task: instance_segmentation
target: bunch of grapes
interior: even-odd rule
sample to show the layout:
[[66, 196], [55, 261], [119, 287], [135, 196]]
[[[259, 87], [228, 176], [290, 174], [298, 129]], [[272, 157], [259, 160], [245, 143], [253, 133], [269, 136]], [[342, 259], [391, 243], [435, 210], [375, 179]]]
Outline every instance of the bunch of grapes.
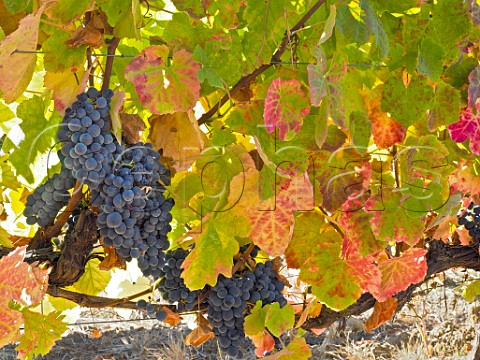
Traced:
[[161, 309], [159, 309], [157, 305], [151, 303], [147, 303], [147, 301], [143, 299], [140, 299], [136, 304], [136, 305], [139, 309], [146, 310], [149, 316], [153, 318], [155, 318], [160, 321], [164, 321], [166, 318], [167, 314], [165, 310]]
[[26, 205], [24, 212], [27, 224], [32, 225], [36, 223], [43, 227], [52, 224], [61, 208], [66, 206], [71, 197], [68, 190], [74, 187], [75, 181], [71, 175], [70, 170], [63, 168], [59, 174], [55, 174], [44, 183], [34, 190], [34, 192], [27, 197]]
[[480, 241], [480, 205], [475, 205], [472, 201], [466, 210], [458, 219], [458, 224], [463, 226], [468, 230], [470, 235], [477, 245]]
[[169, 184], [169, 172], [159, 160], [159, 153], [153, 150], [151, 144], [138, 143], [128, 148], [121, 147], [115, 152], [113, 157], [112, 172], [107, 174], [102, 185], [93, 194], [93, 204], [100, 205], [100, 212], [96, 222], [101, 234], [104, 238], [104, 244], [108, 246], [114, 246], [118, 253], [126, 259], [137, 258], [139, 266], [145, 275], [159, 276], [164, 260], [164, 256], [162, 251], [168, 249], [169, 245], [167, 234], [172, 228], [169, 224], [172, 219], [170, 211], [174, 204], [173, 199], [166, 199], [163, 195], [165, 188], [159, 183], [159, 179], [165, 184]]
[[285, 306], [287, 302], [282, 293], [285, 286], [283, 282], [279, 280], [275, 271], [273, 268], [273, 262], [269, 260], [265, 263], [258, 263], [253, 271], [245, 273], [244, 277], [251, 280], [254, 283], [250, 293], [249, 302], [255, 303], [259, 300], [261, 300], [263, 305], [269, 304], [277, 301], [281, 307]]
[[212, 288], [208, 298], [208, 321], [212, 324], [214, 333], [222, 350], [226, 352], [229, 356], [243, 358], [240, 348], [245, 338], [245, 334], [243, 326], [244, 322], [244, 313], [247, 307], [247, 301], [250, 296], [250, 292], [254, 284], [249, 279], [240, 277], [231, 278], [227, 278], [221, 275], [218, 280], [217, 284]]
[[180, 248], [165, 254], [165, 260], [162, 267], [160, 269], [159, 277], [163, 277], [159, 284], [159, 290], [162, 296], [162, 298], [172, 303], [178, 302], [177, 307], [179, 311], [187, 310], [188, 311], [192, 311], [204, 301], [200, 299], [203, 291], [192, 291], [187, 288], [181, 276], [182, 272], [181, 266], [189, 252]]
[[64, 166], [72, 171], [74, 178], [86, 184], [92, 189], [98, 188], [107, 174], [111, 172], [112, 154], [119, 150], [110, 131], [111, 130], [109, 110], [109, 104], [113, 95], [113, 90], [107, 89], [100, 94], [95, 88], [89, 88], [87, 92], [80, 94], [70, 108], [66, 109], [61, 129], [57, 132], [57, 137], [63, 144], [61, 151], [65, 157]]

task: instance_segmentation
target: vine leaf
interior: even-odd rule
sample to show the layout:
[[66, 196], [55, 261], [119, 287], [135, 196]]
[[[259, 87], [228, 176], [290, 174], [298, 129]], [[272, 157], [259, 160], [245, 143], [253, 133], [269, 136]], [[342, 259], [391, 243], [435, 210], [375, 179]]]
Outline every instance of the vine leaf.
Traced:
[[45, 7], [44, 3], [35, 13], [28, 15], [21, 20], [18, 29], [3, 39], [0, 43], [0, 89], [5, 102], [10, 103], [14, 101], [23, 94], [31, 80], [36, 66], [36, 57], [31, 54], [14, 52], [17, 50], [28, 51], [36, 51], [37, 46], [40, 18]]
[[411, 284], [419, 283], [424, 280], [427, 272], [427, 268], [426, 256], [427, 250], [419, 248], [410, 248], [399, 257], [397, 257], [379, 262], [379, 268], [382, 274], [381, 289], [380, 293], [375, 295], [376, 299], [379, 301], [384, 301], [397, 293], [406, 289]]
[[480, 293], [480, 280], [476, 280], [468, 284], [462, 293], [462, 295], [468, 302], [472, 303], [477, 297]]
[[135, 57], [132, 61], [125, 69], [125, 75], [126, 79], [132, 82], [143, 106], [150, 110], [153, 114], [162, 114], [171, 113], [193, 109], [200, 96], [200, 82], [197, 75], [200, 66], [197, 62], [193, 60], [192, 54], [187, 51], [182, 49], [173, 53], [172, 60], [169, 59], [169, 48], [165, 45], [158, 46], [154, 45], [148, 47], [139, 55]]
[[67, 330], [68, 324], [62, 321], [65, 317], [65, 315], [60, 315], [60, 313], [55, 311], [46, 315], [36, 312], [30, 311], [27, 307], [21, 311], [24, 318], [24, 332], [19, 340], [19, 345], [15, 348], [19, 353], [20, 358], [25, 358], [29, 359], [41, 355], [46, 355], [51, 349], [55, 345], [55, 341], [61, 338], [62, 334]]
[[271, 82], [265, 99], [264, 118], [267, 132], [272, 133], [276, 126], [279, 130], [279, 138], [286, 141], [291, 140], [298, 134], [303, 123], [303, 117], [309, 113], [310, 109], [305, 95], [301, 87], [301, 83], [297, 80], [284, 80], [277, 78]]
[[7, 231], [1, 227], [0, 228], [0, 246], [8, 248], [12, 248], [13, 246], [13, 244]]
[[366, 90], [363, 94], [368, 117], [371, 121], [372, 125], [372, 133], [374, 141], [378, 148], [385, 149], [390, 147], [404, 140], [406, 135], [406, 127], [397, 122], [386, 113], [381, 110], [380, 105], [381, 95], [372, 91], [368, 92]]
[[96, 259], [91, 259], [85, 266], [85, 270], [84, 274], [80, 277], [76, 283], [66, 288], [77, 292], [89, 295], [97, 295], [104, 290], [110, 281], [111, 277], [111, 273], [100, 269], [100, 260]]
[[293, 269], [294, 268], [299, 269], [311, 254], [312, 248], [318, 243], [318, 239], [329, 229], [329, 225], [325, 223], [325, 217], [317, 212], [302, 212], [296, 216], [291, 240], [285, 252], [286, 259], [288, 267]]
[[324, 236], [316, 247], [312, 248], [310, 256], [301, 267], [299, 278], [303, 281], [312, 285], [312, 292], [320, 302], [326, 304], [329, 308], [340, 311], [346, 308], [355, 302], [361, 295], [364, 289], [374, 294], [378, 293], [381, 279], [381, 274], [370, 258], [344, 258], [340, 257], [342, 245], [338, 233], [333, 233], [328, 238]]
[[196, 321], [198, 326], [190, 333], [186, 337], [184, 341], [187, 346], [191, 345], [197, 347], [201, 345], [207, 341], [214, 338], [214, 334], [211, 330], [209, 322], [204, 318], [204, 316], [199, 313], [197, 316]]
[[249, 337], [252, 341], [256, 348], [255, 353], [255, 355], [259, 357], [263, 357], [265, 353], [272, 352], [275, 346], [275, 341], [271, 334], [266, 330], [263, 330], [263, 331], [255, 335], [250, 335]]
[[64, 0], [53, 3], [55, 4], [49, 7], [45, 12], [51, 20], [60, 20], [64, 23], [69, 23], [80, 18], [91, 6], [95, 0]]
[[422, 237], [423, 235], [424, 224], [418, 217], [412, 218], [410, 213], [401, 206], [401, 195], [399, 192], [387, 191], [382, 191], [381, 194], [372, 196], [365, 204], [366, 211], [374, 215], [369, 221], [376, 238], [386, 241], [404, 242], [413, 247]]
[[345, 230], [345, 237], [342, 252], [343, 254], [347, 255], [353, 251], [359, 251], [362, 256], [367, 256], [376, 253], [385, 248], [387, 242], [384, 240], [377, 240], [372, 230], [371, 226], [368, 226], [373, 215], [364, 211], [362, 208], [367, 200], [367, 196], [361, 196], [355, 193], [350, 196], [342, 206], [342, 212], [340, 218], [340, 223]]
[[324, 51], [322, 47], [318, 45], [312, 50], [312, 54], [316, 57], [316, 64], [310, 64], [307, 66], [308, 78], [310, 89], [309, 88], [310, 100], [310, 104], [313, 106], [319, 106], [321, 101], [327, 94], [327, 80], [325, 76], [326, 70], [326, 56]]
[[245, 210], [246, 215], [250, 218], [252, 230], [250, 236], [253, 242], [270, 255], [274, 256], [283, 254], [289, 243], [292, 236], [294, 221], [294, 211], [310, 210], [314, 208], [313, 193], [313, 188], [305, 172], [304, 176], [295, 177], [287, 188], [279, 192], [275, 198], [261, 202], [257, 200], [258, 207], [249, 206]]
[[460, 114], [461, 102], [460, 91], [449, 85], [441, 81], [437, 85], [435, 91], [435, 95], [432, 108], [429, 113], [428, 118], [428, 127], [429, 131], [433, 132], [440, 126], [445, 125], [449, 125], [458, 121]]
[[281, 308], [278, 302], [276, 302], [265, 306], [267, 313], [265, 319], [265, 326], [274, 336], [279, 337], [289, 329], [293, 328], [295, 319], [294, 310], [293, 306], [287, 305]]
[[468, 89], [468, 105], [471, 109], [476, 107], [477, 100], [480, 96], [480, 67], [476, 67], [475, 69], [471, 71], [468, 77], [469, 82]]
[[384, 112], [390, 112], [393, 118], [399, 123], [405, 127], [412, 125], [419, 121], [425, 114], [426, 110], [430, 108], [431, 103], [433, 99], [433, 93], [432, 89], [427, 83], [425, 77], [417, 76], [412, 77], [407, 87], [399, 75], [390, 77], [385, 84], [382, 98], [381, 107]]
[[376, 301], [375, 306], [374, 304], [373, 312], [365, 324], [365, 328], [367, 332], [369, 332], [377, 328], [387, 322], [393, 315], [397, 307], [398, 301], [396, 298], [389, 298], [382, 302]]
[[448, 176], [448, 180], [451, 186], [453, 192], [468, 193], [472, 195], [480, 195], [480, 177], [477, 175], [472, 167], [466, 166], [466, 160], [461, 160], [454, 171]]
[[473, 154], [480, 155], [480, 120], [478, 114], [479, 109], [480, 111], [480, 103], [476, 103], [477, 116], [474, 114], [471, 108], [461, 110], [459, 120], [455, 123], [447, 126], [451, 137], [453, 141], [461, 143], [470, 138], [470, 142], [469, 146]]
[[62, 116], [64, 113], [66, 108], [76, 100], [76, 96], [84, 91], [88, 80], [88, 72], [81, 70], [73, 72], [69, 69], [59, 72], [46, 71], [44, 82], [45, 87], [53, 91], [52, 97], [54, 100], [55, 108]]
[[23, 322], [22, 317], [22, 313], [13, 308], [9, 307], [9, 303], [12, 299], [25, 306], [36, 304], [42, 300], [46, 292], [48, 277], [48, 270], [41, 270], [31, 266], [23, 261], [24, 256], [26, 251], [26, 247], [19, 247], [6, 256], [0, 259], [0, 308], [3, 310], [0, 313], [0, 346], [4, 346], [10, 342], [18, 340], [20, 326]]
[[[182, 276], [187, 287], [191, 290], [203, 289], [208, 284], [212, 286], [216, 284], [219, 275], [222, 274], [227, 277], [231, 277], [233, 264], [233, 256], [238, 253], [239, 249], [238, 243], [233, 236], [224, 236], [221, 232], [217, 231], [214, 223], [204, 224], [201, 234], [194, 237], [195, 247], [186, 258], [182, 265], [183, 270]], [[231, 226], [235, 225], [236, 217], [228, 217], [229, 223], [221, 225], [227, 226]]]
[[372, 132], [372, 124], [370, 120], [366, 114], [362, 111], [355, 111], [350, 114], [350, 119], [349, 128], [352, 138], [353, 142], [361, 154], [364, 154], [367, 150]]
[[290, 342], [287, 347], [276, 353], [264, 358], [264, 360], [278, 360], [276, 359], [285, 360], [305, 360], [310, 359], [312, 355], [311, 350], [309, 346], [306, 342], [304, 338], [297, 338]]
[[207, 140], [205, 135], [201, 132], [196, 121], [191, 112], [178, 112], [171, 114], [157, 115], [153, 115], [149, 120], [151, 127], [149, 139], [156, 149], [163, 149], [163, 156], [173, 158], [173, 168], [178, 172], [188, 169], [195, 161], [204, 148]]

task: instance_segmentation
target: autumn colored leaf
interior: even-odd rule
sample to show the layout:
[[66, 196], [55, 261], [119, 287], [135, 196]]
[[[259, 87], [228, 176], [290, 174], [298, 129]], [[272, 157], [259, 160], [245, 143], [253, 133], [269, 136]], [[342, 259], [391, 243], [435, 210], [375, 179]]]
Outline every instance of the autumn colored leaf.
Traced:
[[294, 308], [289, 305], [285, 305], [282, 309], [277, 301], [273, 303], [265, 306], [267, 310], [265, 321], [265, 326], [274, 336], [279, 337], [289, 329], [293, 328], [295, 319], [294, 314]]
[[459, 162], [454, 171], [447, 178], [449, 182], [452, 193], [458, 192], [463, 193], [469, 193], [472, 195], [480, 195], [480, 176], [476, 175], [473, 168], [465, 165], [467, 163], [463, 160]]
[[464, 109], [460, 112], [460, 116], [458, 122], [447, 126], [451, 137], [453, 141], [460, 143], [470, 139], [469, 147], [473, 154], [480, 155], [480, 120], [478, 114], [479, 109], [480, 111], [480, 103], [477, 103], [476, 106], [477, 115], [474, 114], [471, 108]]
[[205, 147], [206, 139], [205, 135], [201, 132], [195, 119], [192, 113], [188, 112], [178, 112], [173, 114], [155, 115], [150, 118], [151, 128], [149, 139], [156, 149], [163, 149], [163, 156], [172, 158], [174, 167], [177, 172], [188, 169], [195, 161]]
[[471, 71], [468, 77], [469, 82], [468, 89], [468, 107], [474, 109], [477, 105], [477, 101], [480, 96], [480, 67], [477, 67]]
[[360, 153], [363, 154], [367, 151], [367, 149], [372, 132], [372, 124], [370, 120], [363, 111], [355, 111], [350, 114], [350, 119], [349, 128], [353, 142]]
[[347, 199], [349, 195], [356, 192], [360, 194], [366, 191], [370, 186], [369, 182], [371, 166], [366, 159], [361, 157], [357, 151], [352, 147], [337, 151], [333, 154], [324, 150], [314, 153], [312, 157], [313, 162], [310, 166], [310, 171], [314, 173], [315, 181], [314, 186], [320, 190], [323, 200], [322, 207], [331, 212], [339, 211], [342, 205]]
[[6, 256], [0, 259], [0, 307], [2, 310], [0, 313], [0, 346], [4, 346], [10, 342], [18, 340], [19, 331], [20, 327], [23, 322], [23, 316], [20, 312], [13, 308], [9, 307], [9, 302], [13, 300], [27, 306], [39, 303], [43, 298], [46, 292], [48, 277], [48, 271], [35, 268], [23, 261], [25, 255], [26, 247], [19, 247]]
[[427, 268], [426, 256], [427, 250], [419, 248], [410, 248], [399, 257], [385, 260], [379, 263], [379, 268], [382, 274], [381, 287], [381, 292], [375, 297], [379, 301], [384, 301], [401, 291], [407, 289], [409, 285], [418, 283], [424, 280], [427, 272]]
[[367, 332], [369, 332], [377, 328], [387, 322], [394, 314], [397, 307], [398, 301], [396, 298], [389, 298], [382, 302], [376, 301], [373, 310], [373, 312], [368, 319], [365, 324], [365, 328]]
[[262, 302], [258, 300], [254, 307], [250, 312], [244, 319], [244, 326], [245, 334], [249, 337], [260, 333], [264, 330], [265, 326], [265, 321], [267, 313], [267, 309], [262, 307]]
[[387, 242], [380, 238], [376, 238], [372, 230], [371, 226], [368, 226], [373, 215], [364, 211], [363, 207], [368, 197], [365, 195], [361, 196], [354, 193], [348, 199], [342, 206], [342, 212], [340, 218], [340, 223], [345, 230], [345, 236], [342, 253], [346, 255], [353, 251], [359, 251], [362, 256], [367, 256], [384, 249]]
[[0, 90], [4, 99], [7, 103], [11, 103], [23, 94], [29, 84], [35, 69], [36, 61], [36, 56], [31, 55], [33, 54], [16, 52], [17, 48], [27, 52], [36, 51], [37, 46], [39, 25], [41, 16], [45, 6], [41, 6], [35, 13], [28, 15], [21, 20], [18, 29], [3, 39], [0, 43]]
[[100, 338], [103, 336], [103, 333], [99, 330], [95, 328], [95, 330], [94, 328], [90, 336], [90, 337], [95, 339]]
[[312, 249], [311, 255], [302, 266], [299, 278], [303, 281], [312, 285], [312, 293], [316, 296], [319, 301], [336, 310], [343, 310], [355, 302], [361, 295], [364, 289], [372, 293], [377, 294], [380, 282], [380, 273], [370, 258], [359, 258], [345, 259], [340, 256], [341, 252], [341, 244], [340, 237], [337, 233], [339, 240], [335, 242], [320, 242], [318, 246]]
[[273, 354], [264, 358], [264, 360], [305, 360], [310, 359], [312, 355], [311, 350], [309, 346], [304, 338], [296, 338], [288, 344], [288, 346], [280, 351]]
[[374, 141], [378, 148], [383, 149], [389, 148], [395, 144], [404, 141], [406, 134], [406, 128], [397, 122], [380, 108], [381, 94], [371, 91], [370, 92], [364, 91], [363, 94], [368, 117], [371, 121], [372, 125], [372, 133]]
[[[202, 233], [195, 236], [195, 247], [186, 258], [182, 265], [183, 270], [182, 276], [187, 287], [191, 290], [203, 289], [207, 283], [213, 286], [216, 284], [219, 274], [223, 274], [227, 277], [231, 277], [233, 264], [233, 256], [238, 253], [239, 248], [238, 243], [234, 237], [224, 235], [216, 230], [214, 224], [211, 222], [203, 225], [203, 229]], [[233, 225], [235, 218], [230, 218]]]
[[457, 122], [460, 115], [461, 101], [460, 91], [449, 85], [441, 81], [440, 80], [435, 89], [435, 95], [432, 108], [429, 113], [428, 118], [428, 127], [429, 131], [434, 132], [439, 126], [448, 125]]
[[[44, 270], [40, 271], [23, 261], [26, 249], [26, 247], [19, 247], [6, 256], [0, 259], [0, 296], [2, 300], [7, 302], [13, 299], [20, 302], [25, 305], [35, 304], [41, 301], [46, 291], [45, 285], [48, 278], [48, 271]], [[23, 295], [24, 292], [30, 296], [26, 298]]]
[[272, 352], [275, 346], [275, 341], [274, 339], [267, 330], [264, 330], [264, 331], [258, 334], [249, 336], [256, 348], [255, 351], [255, 355], [258, 357], [264, 357], [266, 353]]
[[99, 265], [99, 269], [107, 271], [112, 269], [115, 268], [119, 268], [125, 270], [126, 268], [126, 263], [124, 259], [120, 256], [117, 253], [114, 247], [112, 246], [103, 246], [104, 254], [104, 258]]
[[404, 242], [412, 246], [416, 244], [423, 236], [424, 223], [417, 217], [413, 219], [407, 210], [400, 206], [401, 202], [401, 195], [399, 192], [387, 191], [382, 191], [381, 194], [372, 196], [365, 204], [365, 210], [373, 215], [370, 219], [370, 223], [374, 234], [377, 238], [386, 241]]
[[10, 236], [6, 230], [1, 227], [0, 228], [0, 246], [8, 248], [12, 248], [13, 246], [12, 239], [11, 241]]
[[318, 239], [322, 237], [330, 235], [321, 234], [331, 229], [331, 227], [325, 223], [324, 216], [317, 212], [313, 211], [299, 213], [295, 216], [294, 223], [294, 227], [291, 240], [285, 252], [286, 261], [289, 268], [295, 268], [299, 269], [305, 261], [311, 254], [312, 248], [318, 243]]
[[63, 115], [66, 108], [72, 104], [76, 100], [76, 96], [85, 90], [88, 79], [88, 73], [82, 69], [73, 73], [70, 69], [68, 69], [62, 72], [53, 72], [47, 71], [44, 78], [45, 87], [53, 91], [52, 97], [54, 100], [56, 110]]
[[163, 320], [163, 322], [174, 327], [175, 327], [181, 322], [182, 318], [179, 313], [174, 312], [169, 308], [165, 306], [164, 305], [161, 309], [167, 313], [165, 320]]
[[308, 77], [310, 88], [310, 104], [313, 106], [319, 106], [321, 101], [327, 94], [327, 79], [325, 78], [326, 68], [326, 56], [324, 51], [322, 47], [318, 45], [312, 52], [316, 59], [316, 64], [309, 64], [307, 67]]
[[78, 19], [92, 6], [94, 0], [63, 0], [58, 2], [55, 2], [53, 6], [49, 6], [46, 13], [51, 19], [55, 20], [60, 19], [64, 23], [68, 23]]
[[96, 259], [91, 259], [85, 266], [85, 271], [83, 275], [71, 286], [67, 287], [67, 289], [75, 291], [81, 293], [89, 295], [97, 295], [106, 288], [111, 278], [111, 273], [100, 269], [100, 260]]
[[389, 112], [395, 121], [406, 127], [414, 124], [420, 120], [431, 106], [433, 98], [433, 91], [432, 87], [428, 85], [426, 79], [420, 76], [416, 76], [412, 77], [407, 87], [399, 76], [392, 76], [385, 84], [381, 105], [381, 109], [385, 112]]
[[169, 50], [167, 46], [163, 45], [160, 46], [154, 45], [145, 49], [140, 55], [136, 56], [130, 64], [125, 68], [125, 77], [133, 83], [143, 105], [155, 114], [163, 114], [189, 110], [193, 108], [198, 100], [200, 95], [200, 82], [197, 75], [200, 65], [194, 61], [192, 55], [187, 51], [183, 49], [173, 53], [172, 59], [169, 61]]
[[52, 312], [46, 315], [31, 311], [27, 308], [21, 311], [24, 318], [24, 332], [19, 340], [19, 345], [15, 348], [19, 352], [20, 358], [25, 358], [29, 359], [39, 355], [46, 355], [51, 349], [55, 345], [55, 341], [61, 338], [62, 334], [67, 330], [68, 324], [62, 321], [66, 317], [58, 312]]
[[475, 280], [468, 284], [464, 290], [463, 289], [462, 295], [467, 301], [471, 303], [476, 300], [477, 296], [479, 296], [480, 294], [480, 280]]
[[201, 314], [197, 314], [197, 319], [196, 321], [198, 326], [188, 334], [184, 340], [184, 342], [187, 346], [191, 345], [192, 346], [197, 347], [201, 345], [207, 341], [214, 338], [214, 334], [211, 330], [211, 328], [207, 320]]
[[294, 79], [290, 80], [284, 80], [277, 78], [271, 83], [266, 96], [264, 111], [264, 119], [267, 132], [272, 133], [276, 126], [279, 130], [279, 138], [286, 141], [291, 140], [298, 134], [303, 123], [303, 117], [308, 114], [310, 110], [308, 102], [302, 89], [299, 81]]
[[259, 203], [259, 208], [250, 206], [246, 211], [246, 215], [250, 218], [252, 226], [250, 237], [254, 243], [267, 253], [272, 256], [283, 254], [292, 236], [294, 220], [294, 211], [309, 210], [314, 208], [313, 197], [313, 189], [306, 173], [304, 175], [294, 179], [288, 188], [279, 192], [275, 198], [273, 205], [271, 201], [266, 201]]
[[455, 229], [456, 234], [457, 232], [459, 243], [460, 241], [460, 245], [464, 246], [468, 246], [471, 245], [473, 240], [467, 229], [463, 227]]
[[300, 328], [305, 322], [308, 318], [314, 318], [320, 315], [323, 305], [314, 298], [313, 298], [308, 301], [308, 302], [306, 307], [301, 312], [300, 316], [295, 326], [295, 328]]
[[448, 240], [451, 236], [453, 232], [453, 228], [458, 224], [458, 220], [457, 216], [453, 215], [454, 216], [449, 216], [443, 219], [441, 223], [438, 226], [434, 233], [433, 238], [443, 240], [444, 242], [448, 242]]
[[122, 112], [119, 114], [122, 125], [121, 130], [122, 128], [122, 134], [128, 144], [134, 144], [138, 143], [141, 139], [141, 135], [145, 128], [145, 124], [141, 117], [137, 114], [129, 114]]

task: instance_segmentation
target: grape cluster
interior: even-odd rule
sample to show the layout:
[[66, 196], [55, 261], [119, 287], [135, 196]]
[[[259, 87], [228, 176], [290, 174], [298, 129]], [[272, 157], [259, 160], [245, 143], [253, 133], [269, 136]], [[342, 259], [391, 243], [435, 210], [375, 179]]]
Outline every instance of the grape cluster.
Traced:
[[472, 201], [466, 210], [458, 219], [458, 224], [463, 226], [468, 230], [470, 235], [477, 245], [480, 241], [480, 205], [475, 205]]
[[62, 207], [66, 206], [70, 198], [70, 193], [67, 191], [75, 186], [75, 181], [71, 175], [70, 170], [63, 168], [59, 174], [55, 174], [44, 183], [34, 190], [34, 192], [27, 197], [26, 205], [24, 212], [27, 224], [32, 225], [36, 223], [43, 227], [52, 224], [55, 218]]
[[74, 178], [88, 185], [92, 189], [96, 189], [102, 184], [103, 180], [111, 171], [112, 154], [119, 149], [110, 131], [111, 127], [110, 123], [109, 104], [113, 95], [113, 90], [107, 89], [101, 93], [92, 87], [85, 93], [80, 94], [70, 108], [66, 109], [61, 129], [57, 133], [57, 137], [63, 144], [61, 151], [65, 157], [64, 166], [72, 171]]
[[200, 300], [202, 291], [192, 291], [187, 288], [181, 276], [182, 271], [181, 267], [188, 253], [188, 252], [180, 248], [173, 251], [165, 253], [165, 260], [158, 277], [163, 277], [159, 284], [159, 290], [162, 296], [162, 298], [172, 303], [178, 302], [177, 307], [179, 311], [192, 311], [204, 301]]
[[243, 326], [244, 322], [244, 313], [247, 307], [247, 301], [250, 296], [250, 291], [255, 284], [247, 278], [238, 277], [236, 278], [227, 278], [221, 275], [218, 280], [217, 284], [212, 288], [208, 298], [208, 321], [212, 324], [214, 333], [222, 350], [226, 352], [229, 356], [241, 358], [243, 355], [240, 348], [245, 338], [245, 334]]
[[159, 308], [155, 304], [147, 303], [147, 301], [143, 299], [137, 301], [136, 306], [142, 310], [146, 310], [149, 316], [153, 318], [155, 318], [160, 321], [164, 321], [166, 319], [167, 315], [166, 311], [162, 309], [157, 309]]
[[250, 293], [249, 302], [255, 303], [259, 300], [261, 300], [263, 305], [269, 304], [274, 302], [278, 302], [282, 308], [287, 302], [282, 293], [285, 286], [283, 282], [279, 280], [275, 271], [273, 268], [273, 261], [268, 261], [265, 263], [258, 263], [253, 271], [245, 273], [244, 277], [249, 279], [254, 283]]
[[170, 211], [174, 204], [173, 199], [166, 199], [163, 195], [165, 188], [158, 182], [168, 185], [170, 173], [159, 160], [159, 153], [153, 150], [150, 143], [145, 144], [139, 143], [127, 148], [119, 145], [113, 155], [112, 171], [106, 175], [102, 185], [93, 194], [93, 205], [100, 205], [100, 211], [97, 221], [100, 233], [104, 238], [104, 244], [108, 246], [114, 246], [118, 254], [127, 259], [137, 258], [140, 268], [146, 276], [151, 275], [159, 278], [160, 268], [164, 262], [164, 255], [162, 251], [168, 249], [169, 245], [167, 234], [172, 228], [169, 224], [172, 219]]
[[285, 306], [287, 302], [282, 293], [285, 285], [278, 278], [273, 267], [273, 261], [268, 261], [265, 263], [258, 263], [252, 271], [248, 271], [233, 278], [226, 278], [221, 274], [216, 285], [212, 289], [208, 297], [208, 319], [213, 326], [213, 330], [218, 340], [220, 347], [231, 356], [241, 358], [243, 355], [239, 347], [245, 338], [245, 334], [243, 329], [244, 317], [247, 307], [247, 302], [255, 303], [259, 300], [265, 305], [275, 302], [279, 303], [281, 307]]

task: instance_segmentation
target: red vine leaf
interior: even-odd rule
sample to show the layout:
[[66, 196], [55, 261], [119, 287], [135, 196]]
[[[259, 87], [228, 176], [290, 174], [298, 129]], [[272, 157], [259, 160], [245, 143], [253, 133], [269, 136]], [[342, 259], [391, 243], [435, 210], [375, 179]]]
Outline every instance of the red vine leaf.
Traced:
[[182, 49], [173, 53], [171, 61], [169, 58], [169, 50], [167, 46], [163, 45], [159, 46], [155, 45], [146, 48], [140, 55], [136, 56], [130, 64], [125, 68], [125, 77], [134, 84], [136, 91], [140, 98], [141, 103], [153, 113], [160, 114], [173, 113], [179, 111], [186, 111], [192, 109], [198, 100], [200, 95], [200, 82], [197, 75], [200, 66], [197, 62], [193, 60], [192, 54], [187, 51]]
[[377, 328], [388, 321], [393, 315], [397, 307], [398, 301], [396, 298], [389, 298], [382, 302], [377, 301], [374, 306], [373, 312], [368, 320], [366, 321], [365, 326], [366, 331], [369, 332]]
[[382, 274], [381, 289], [380, 293], [375, 296], [378, 301], [384, 301], [399, 292], [407, 289], [410, 284], [418, 283], [424, 280], [427, 272], [427, 268], [426, 256], [427, 250], [419, 248], [410, 248], [399, 257], [385, 260], [380, 262], [379, 267]]
[[267, 330], [264, 330], [264, 331], [256, 335], [249, 336], [256, 348], [255, 353], [256, 356], [260, 357], [264, 357], [266, 353], [270, 352], [274, 349], [275, 343], [274, 339]]
[[284, 80], [277, 78], [271, 83], [266, 96], [264, 111], [264, 119], [267, 132], [272, 133], [276, 126], [279, 130], [279, 138], [286, 141], [291, 140], [298, 134], [303, 123], [303, 117], [309, 114], [310, 110], [309, 104], [298, 80]]
[[253, 242], [270, 255], [274, 256], [283, 254], [287, 247], [292, 236], [294, 220], [294, 211], [309, 210], [313, 208], [313, 189], [306, 173], [304, 175], [293, 179], [288, 188], [279, 192], [274, 200], [274, 204], [270, 201], [257, 202], [258, 206], [251, 207], [246, 211], [246, 215], [251, 219], [252, 229], [250, 236]]
[[16, 52], [16, 50], [29, 51], [36, 51], [37, 47], [40, 18], [45, 7], [44, 3], [35, 13], [31, 14], [20, 20], [18, 29], [3, 39], [0, 44], [0, 90], [4, 99], [7, 103], [11, 103], [21, 96], [26, 89], [33, 75], [36, 64], [36, 57], [29, 53], [22, 53]]
[[478, 115], [480, 110], [480, 103], [476, 104], [477, 115], [473, 114], [472, 108], [468, 108], [461, 111], [459, 121], [453, 124], [447, 126], [451, 137], [453, 141], [461, 143], [470, 138], [470, 142], [469, 146], [473, 154], [480, 155], [480, 119]]

